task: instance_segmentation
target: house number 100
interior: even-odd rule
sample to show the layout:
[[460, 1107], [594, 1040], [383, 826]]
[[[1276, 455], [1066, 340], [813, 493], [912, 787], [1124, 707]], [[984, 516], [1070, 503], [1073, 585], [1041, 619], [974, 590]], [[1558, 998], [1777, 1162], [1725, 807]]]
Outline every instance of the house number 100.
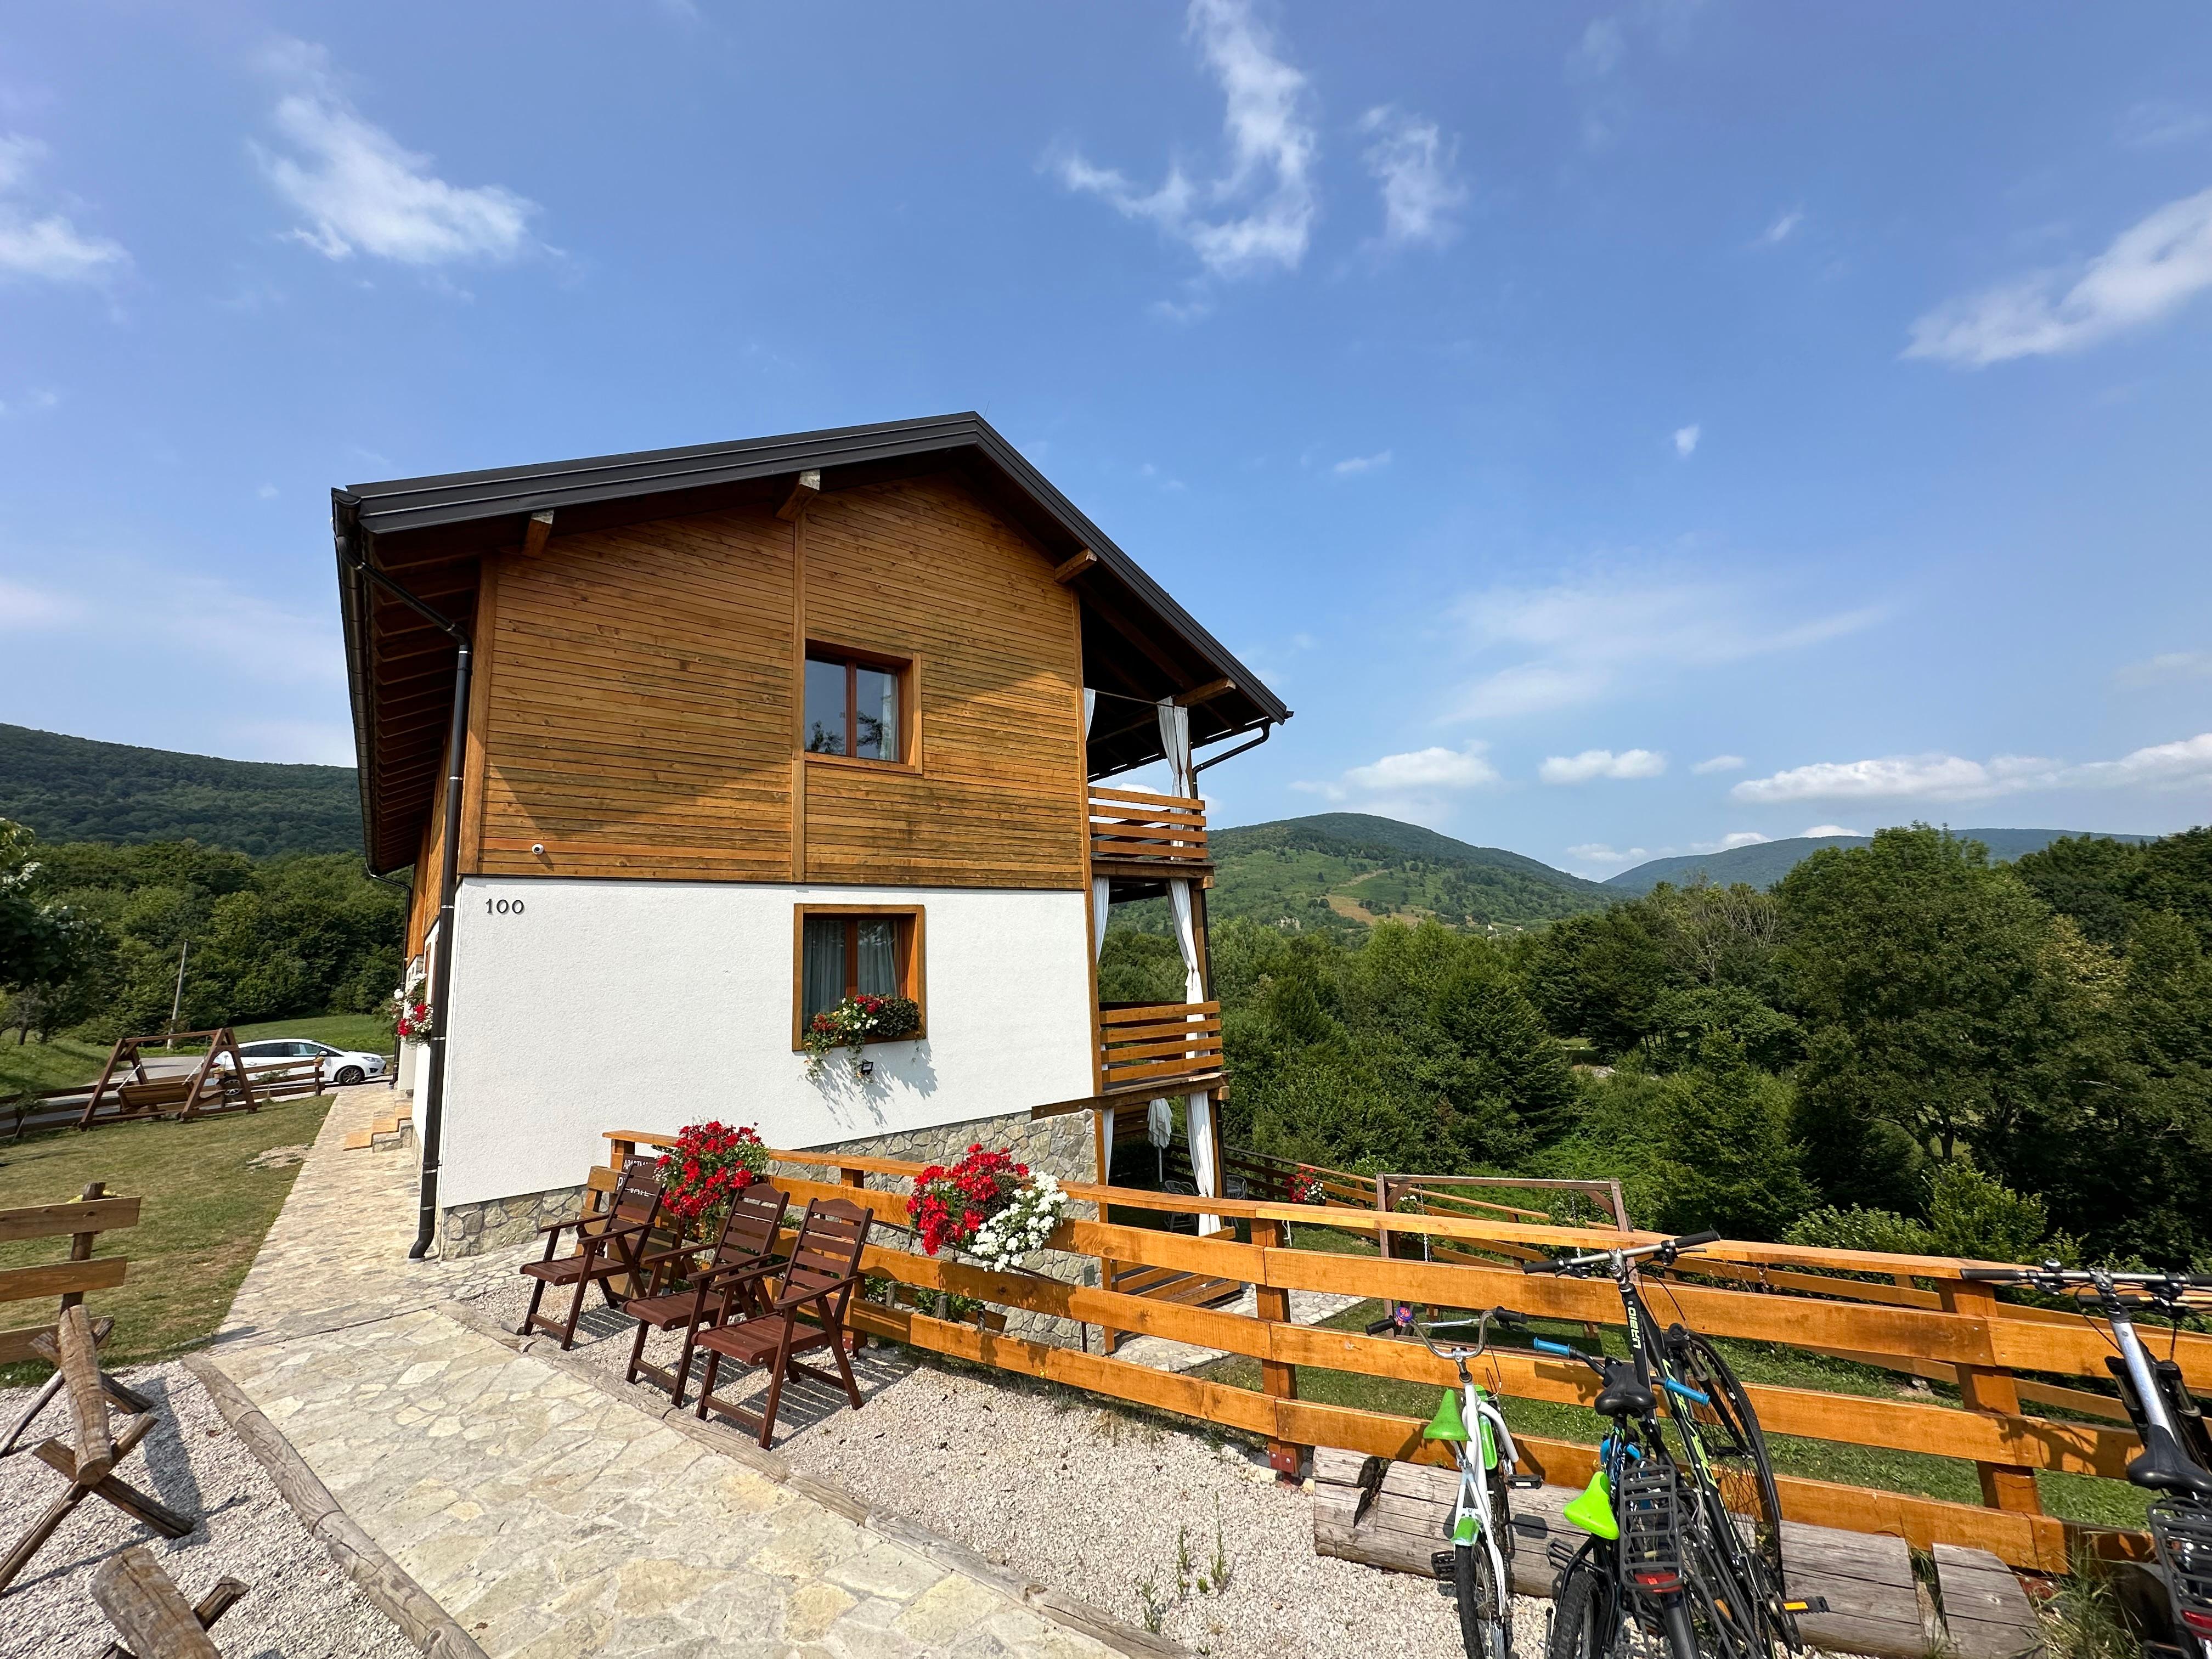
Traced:
[[495, 900], [488, 898], [486, 902], [487, 915], [523, 915], [525, 908], [524, 901], [518, 899], [512, 900], [502, 898]]

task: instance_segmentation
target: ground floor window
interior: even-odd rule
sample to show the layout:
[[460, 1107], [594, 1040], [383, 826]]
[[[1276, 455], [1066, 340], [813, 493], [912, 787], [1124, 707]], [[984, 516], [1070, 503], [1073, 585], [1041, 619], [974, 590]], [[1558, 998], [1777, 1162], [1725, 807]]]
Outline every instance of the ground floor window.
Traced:
[[906, 998], [923, 1006], [921, 908], [803, 906], [798, 911], [794, 998], [794, 1037], [816, 1014], [833, 1008], [847, 998], [864, 995]]

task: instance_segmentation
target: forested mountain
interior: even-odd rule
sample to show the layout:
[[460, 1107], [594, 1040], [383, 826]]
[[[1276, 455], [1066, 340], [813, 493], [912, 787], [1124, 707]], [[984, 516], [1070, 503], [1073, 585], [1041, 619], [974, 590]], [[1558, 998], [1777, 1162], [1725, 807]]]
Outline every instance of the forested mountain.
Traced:
[[[1651, 860], [1608, 878], [1604, 885], [1618, 893], [1646, 894], [1662, 881], [1684, 887], [1700, 877], [1719, 886], [1743, 883], [1762, 889], [1770, 888], [1812, 854], [1824, 848], [1862, 848], [1870, 844], [1870, 837], [1846, 836], [1777, 840], [1707, 854], [1684, 855]], [[2040, 850], [2063, 838], [2100, 838], [2133, 844], [2147, 843], [2154, 837], [2080, 830], [1983, 828], [1953, 831], [1958, 838], [1982, 842], [1994, 861], [2008, 862]]]
[[1395, 915], [1412, 921], [1431, 917], [1454, 927], [1511, 930], [1595, 909], [1618, 896], [1603, 887], [1503, 849], [1477, 847], [1431, 830], [1385, 817], [1358, 813], [1329, 813], [1213, 831], [1209, 841], [1218, 866], [1208, 915], [1218, 921], [1247, 919], [1278, 927], [1359, 935], [1380, 918]]
[[44, 843], [98, 841], [135, 843], [187, 840], [261, 856], [293, 853], [356, 853], [360, 846], [360, 808], [355, 771], [343, 767], [243, 762], [108, 743], [0, 723], [0, 817], [27, 826]]

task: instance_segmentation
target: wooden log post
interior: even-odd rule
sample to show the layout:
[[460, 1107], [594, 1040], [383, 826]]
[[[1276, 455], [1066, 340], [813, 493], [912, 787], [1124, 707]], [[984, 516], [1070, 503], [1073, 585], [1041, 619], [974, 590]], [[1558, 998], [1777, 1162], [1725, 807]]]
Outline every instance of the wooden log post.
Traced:
[[196, 1612], [149, 1549], [138, 1545], [112, 1557], [94, 1575], [92, 1596], [121, 1634], [125, 1644], [141, 1659], [222, 1659], [221, 1651], [202, 1626]]
[[[2043, 1511], [2033, 1468], [1983, 1461], [1976, 1462], [1984, 1506], [2014, 1514], [2040, 1515]], [[2017, 1418], [2021, 1410], [2014, 1375], [2006, 1368], [1960, 1364], [1955, 1368], [1963, 1401], [1967, 1408]], [[1997, 1317], [1998, 1305], [1992, 1285], [1955, 1279], [1941, 1279], [1936, 1282], [1944, 1311], [1985, 1320]]]
[[[1293, 1364], [1263, 1358], [1261, 1364], [1262, 1391], [1272, 1400], [1296, 1400], [1297, 1396], [1297, 1370]], [[1289, 1291], [1261, 1284], [1255, 1286], [1256, 1315], [1261, 1320], [1283, 1324], [1291, 1323]], [[1302, 1447], [1270, 1437], [1268, 1443], [1269, 1463], [1280, 1479], [1296, 1480], [1303, 1457]], [[1287, 1224], [1256, 1218], [1251, 1221], [1251, 1243], [1264, 1250], [1287, 1247]]]
[[[95, 1231], [72, 1235], [69, 1259], [72, 1263], [90, 1261], [99, 1236]], [[83, 1201], [90, 1202], [106, 1197], [105, 1182], [95, 1181], [87, 1185], [81, 1196]], [[83, 1300], [83, 1291], [65, 1292], [61, 1298], [61, 1305], [64, 1310], [81, 1305]]]
[[60, 1365], [73, 1419], [79, 1480], [94, 1486], [112, 1471], [117, 1460], [98, 1364], [97, 1351], [89, 1317], [81, 1304], [63, 1310], [58, 1330]]
[[[865, 1189], [866, 1186], [866, 1173], [864, 1170], [842, 1165], [839, 1170], [839, 1183], [846, 1188]], [[844, 1334], [844, 1344], [848, 1353], [859, 1353], [866, 1345], [866, 1334], [848, 1325]]]

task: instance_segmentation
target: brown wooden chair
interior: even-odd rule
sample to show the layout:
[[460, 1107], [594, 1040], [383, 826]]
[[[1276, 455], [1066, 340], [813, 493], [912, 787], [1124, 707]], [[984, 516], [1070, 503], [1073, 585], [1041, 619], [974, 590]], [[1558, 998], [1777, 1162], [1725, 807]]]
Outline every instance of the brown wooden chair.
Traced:
[[[539, 1230], [548, 1237], [544, 1259], [524, 1265], [520, 1271], [536, 1280], [526, 1316], [516, 1333], [526, 1336], [537, 1328], [560, 1335], [562, 1350], [570, 1348], [587, 1287], [597, 1283], [611, 1308], [621, 1304], [611, 1281], [618, 1277], [629, 1277], [639, 1289], [648, 1282], [643, 1259], [652, 1231], [659, 1221], [662, 1195], [656, 1172], [658, 1158], [635, 1156], [625, 1162], [609, 1210], [550, 1224]], [[565, 1321], [539, 1315], [540, 1300], [549, 1285], [574, 1286], [572, 1303]], [[576, 1253], [556, 1260], [554, 1254], [562, 1231], [576, 1229]]]
[[[684, 1406], [698, 1332], [712, 1328], [739, 1307], [748, 1315], [765, 1310], [759, 1283], [779, 1266], [774, 1250], [789, 1200], [788, 1194], [765, 1182], [755, 1181], [733, 1197], [711, 1253], [702, 1267], [701, 1247], [693, 1245], [646, 1257], [644, 1264], [654, 1273], [648, 1296], [629, 1301], [624, 1310], [638, 1324], [625, 1380], [634, 1383], [641, 1375], [669, 1389], [675, 1407]], [[686, 1327], [681, 1359], [673, 1370], [646, 1363], [642, 1355], [648, 1334], [680, 1326]], [[662, 1291], [662, 1285], [679, 1278], [688, 1282], [683, 1290]]]
[[[863, 1404], [845, 1351], [845, 1318], [850, 1298], [860, 1282], [860, 1263], [872, 1217], [865, 1207], [848, 1200], [810, 1200], [775, 1297], [763, 1311], [734, 1322], [729, 1318], [737, 1291], [725, 1291], [722, 1317], [715, 1328], [700, 1332], [696, 1345], [708, 1354], [697, 1415], [703, 1420], [710, 1409], [720, 1411], [750, 1427], [757, 1423], [760, 1446], [769, 1447], [787, 1375], [794, 1369], [826, 1383], [840, 1383], [855, 1409]], [[746, 1365], [772, 1367], [764, 1411], [757, 1413], [714, 1398], [714, 1384], [725, 1358]], [[828, 1347], [838, 1368], [836, 1376], [798, 1362], [793, 1354]], [[801, 1314], [811, 1315], [815, 1323], [802, 1323]]]

